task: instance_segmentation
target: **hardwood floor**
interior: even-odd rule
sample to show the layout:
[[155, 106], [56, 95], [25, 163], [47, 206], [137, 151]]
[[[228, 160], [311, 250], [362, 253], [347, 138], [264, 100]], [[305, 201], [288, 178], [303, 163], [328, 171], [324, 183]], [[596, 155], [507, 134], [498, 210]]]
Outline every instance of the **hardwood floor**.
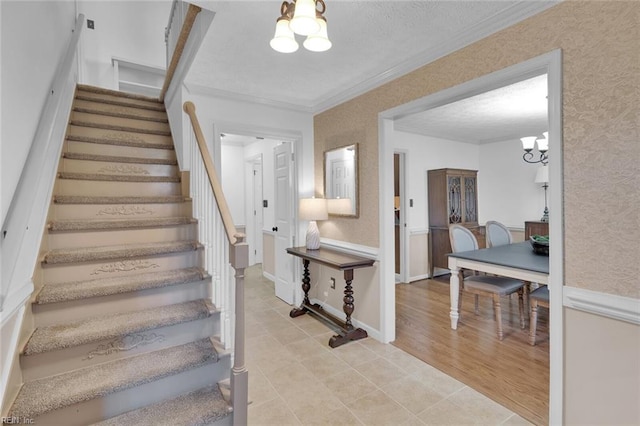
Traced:
[[474, 315], [474, 301], [472, 295], [463, 295], [462, 310], [457, 330], [451, 330], [449, 314], [450, 307], [448, 275], [431, 280], [423, 280], [408, 284], [397, 284], [396, 289], [396, 339], [393, 344], [480, 392], [537, 425], [548, 424], [549, 351], [548, 310], [544, 308], [539, 309], [536, 347], [528, 343], [529, 320], [526, 314], [526, 329], [520, 329], [517, 294], [510, 299], [502, 298], [502, 315], [504, 340], [499, 342], [490, 298], [480, 297], [480, 315]]

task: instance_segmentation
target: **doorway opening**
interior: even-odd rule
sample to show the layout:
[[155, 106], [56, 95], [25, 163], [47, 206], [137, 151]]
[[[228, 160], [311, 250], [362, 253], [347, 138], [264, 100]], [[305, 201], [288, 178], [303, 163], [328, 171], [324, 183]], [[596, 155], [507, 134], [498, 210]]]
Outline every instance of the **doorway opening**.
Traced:
[[[550, 239], [558, 242], [551, 254], [550, 263], [549, 285], [551, 297], [550, 303], [549, 376], [548, 421], [553, 424], [562, 422], [562, 298], [563, 254], [561, 241], [563, 240], [562, 225], [562, 151], [561, 98], [562, 94], [561, 73], [561, 52], [558, 50], [428, 96], [381, 113], [379, 141], [380, 164], [389, 164], [393, 161], [395, 129], [398, 119], [446, 105], [541, 75], [546, 74], [548, 91], [547, 103], [548, 109], [549, 153], [549, 208], [551, 212], [549, 226]], [[387, 169], [380, 167], [380, 200], [381, 270], [380, 291], [382, 299], [382, 331], [386, 341], [395, 341], [395, 314], [396, 310], [395, 287], [387, 284], [396, 281], [393, 279], [395, 271], [392, 254], [395, 243], [392, 212], [383, 208], [392, 202], [394, 195], [392, 168]], [[465, 331], [447, 330], [449, 334], [463, 335]], [[448, 307], [444, 305], [443, 316], [448, 317]], [[513, 160], [522, 162], [521, 157]], [[442, 342], [432, 342], [438, 346]], [[411, 175], [408, 180], [413, 181]], [[531, 214], [538, 215], [537, 211]]]
[[[263, 276], [272, 281], [279, 283], [278, 289], [285, 289], [281, 292], [276, 292], [278, 297], [285, 298], [279, 293], [283, 293], [292, 304], [296, 296], [297, 270], [284, 250], [278, 250], [275, 246], [292, 246], [296, 238], [297, 232], [295, 211], [298, 173], [294, 153], [300, 139], [292, 134], [266, 129], [249, 128], [245, 126], [225, 124], [226, 125], [214, 125], [214, 134], [219, 142], [218, 158], [220, 163], [221, 181], [234, 222], [238, 230], [246, 234], [249, 249], [250, 265], [261, 264]], [[282, 185], [282, 164], [285, 163], [286, 184]], [[287, 155], [278, 155], [283, 146], [287, 148]], [[287, 238], [283, 242], [283, 234]]]

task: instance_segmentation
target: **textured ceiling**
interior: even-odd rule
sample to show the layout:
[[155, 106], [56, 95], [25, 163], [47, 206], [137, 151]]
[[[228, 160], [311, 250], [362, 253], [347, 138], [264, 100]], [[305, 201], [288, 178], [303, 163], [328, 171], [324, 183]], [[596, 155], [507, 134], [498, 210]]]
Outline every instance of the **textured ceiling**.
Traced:
[[548, 129], [547, 122], [547, 76], [543, 75], [459, 101], [395, 120], [394, 129], [452, 140], [476, 144], [509, 140], [527, 136], [539, 136]]

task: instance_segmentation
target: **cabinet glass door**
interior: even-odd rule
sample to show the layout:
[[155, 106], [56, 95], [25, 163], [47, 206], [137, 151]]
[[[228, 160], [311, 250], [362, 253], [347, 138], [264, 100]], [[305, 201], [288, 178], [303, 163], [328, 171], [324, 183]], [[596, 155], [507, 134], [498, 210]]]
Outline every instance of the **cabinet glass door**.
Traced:
[[449, 176], [448, 179], [448, 186], [449, 208], [449, 224], [461, 223], [462, 219], [462, 199], [461, 176]]
[[464, 212], [465, 222], [478, 222], [477, 207], [477, 201], [476, 178], [474, 177], [464, 177]]

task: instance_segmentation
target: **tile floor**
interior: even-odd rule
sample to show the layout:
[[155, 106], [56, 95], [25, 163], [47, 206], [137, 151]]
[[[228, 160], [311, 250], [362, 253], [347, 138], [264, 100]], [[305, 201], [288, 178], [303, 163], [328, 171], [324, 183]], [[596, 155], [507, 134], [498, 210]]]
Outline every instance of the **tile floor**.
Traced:
[[262, 277], [260, 264], [246, 270], [246, 303], [247, 363], [249, 371], [249, 425], [461, 425], [465, 424], [488, 425], [528, 425], [524, 419], [454, 379], [392, 345], [380, 343], [370, 338], [356, 341], [331, 350], [327, 343], [333, 332], [318, 320], [306, 315], [293, 319], [288, 316], [291, 307], [275, 297], [273, 283]]

